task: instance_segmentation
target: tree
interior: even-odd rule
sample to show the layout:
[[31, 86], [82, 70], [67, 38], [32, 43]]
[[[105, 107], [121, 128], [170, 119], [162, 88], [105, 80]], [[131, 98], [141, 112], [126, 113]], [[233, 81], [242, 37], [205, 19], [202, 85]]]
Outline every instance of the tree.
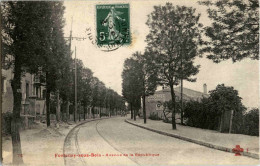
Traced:
[[92, 87], [93, 91], [92, 96], [93, 94], [92, 99], [91, 107], [92, 107], [91, 109], [93, 117], [94, 119], [95, 117], [95, 107], [97, 107], [99, 103], [100, 90], [99, 88], [100, 80], [96, 77], [93, 78]]
[[242, 121], [241, 116], [242, 118], [242, 115], [245, 110], [245, 108], [241, 100], [243, 99], [238, 95], [238, 91], [236, 90], [232, 87], [228, 87], [223, 84], [221, 84], [217, 86], [216, 89], [209, 92], [210, 94], [209, 101], [210, 99], [210, 105], [211, 111], [216, 112], [219, 118], [219, 128], [220, 132], [223, 132], [223, 120], [225, 111], [228, 111], [233, 110], [234, 112], [234, 126], [236, 122], [241, 123]]
[[85, 113], [88, 108], [91, 104], [92, 100], [92, 95], [91, 82], [93, 78], [93, 73], [90, 69], [86, 68], [83, 68], [83, 84], [84, 82], [83, 87], [83, 97], [81, 103], [82, 101], [83, 106], [84, 116], [84, 121], [85, 119]]
[[206, 0], [199, 3], [208, 7], [207, 11], [210, 19], [214, 22], [209, 26], [205, 27], [205, 35], [210, 39], [205, 41], [206, 46], [203, 51], [207, 53], [207, 57], [212, 60], [216, 63], [218, 63], [224, 60], [230, 59], [234, 62], [239, 61], [245, 58], [250, 58], [254, 60], [259, 60], [259, 4], [258, 0], [234, 0], [212, 1]]
[[74, 114], [75, 121], [77, 116], [78, 116], [78, 119], [80, 122], [81, 110], [82, 112], [81, 108], [81, 104], [83, 100], [85, 94], [83, 93], [84, 91], [85, 86], [86, 86], [84, 81], [86, 80], [84, 78], [86, 73], [84, 73], [84, 65], [82, 61], [83, 60], [77, 59], [76, 60], [76, 71], [77, 73], [75, 77], [75, 73], [74, 75], [74, 79], [76, 77], [77, 81], [76, 88], [77, 88], [77, 92], [75, 95], [75, 91], [74, 90], [73, 97], [75, 97], [76, 94], [78, 96], [76, 96], [77, 98], [77, 102], [76, 104], [74, 100], [74, 104], [77, 105], [77, 112], [75, 109]]
[[42, 45], [46, 48], [43, 52], [39, 52], [41, 63], [39, 64], [42, 68], [45, 74], [46, 90], [46, 102], [47, 122], [47, 127], [51, 126], [50, 125], [50, 96], [51, 92], [55, 92], [58, 88], [58, 80], [61, 76], [61, 68], [63, 68], [61, 61], [63, 61], [65, 56], [69, 55], [69, 48], [64, 39], [63, 26], [64, 28], [64, 20], [63, 16], [65, 8], [63, 5], [63, 2], [45, 2], [43, 3], [45, 6], [43, 10], [47, 13], [43, 18], [41, 15], [41, 21], [48, 25], [41, 29], [40, 34], [47, 33], [46, 37], [40, 40]]
[[73, 75], [72, 66], [73, 66], [72, 62], [73, 62], [70, 54], [68, 49], [68, 55], [67, 53], [61, 62], [60, 61], [62, 68], [61, 66], [60, 73], [60, 77], [57, 81], [58, 89], [60, 96], [65, 107], [66, 117], [67, 121], [69, 118], [69, 114], [70, 96], [72, 95], [73, 91]]
[[151, 56], [147, 53], [143, 54], [143, 55], [137, 52], [132, 55], [132, 57], [135, 61], [134, 65], [136, 65], [129, 69], [134, 71], [132, 72], [136, 74], [135, 75], [134, 79], [136, 83], [140, 86], [138, 89], [134, 89], [136, 92], [136, 90], [140, 90], [140, 92], [137, 91], [136, 93], [141, 95], [139, 96], [142, 98], [144, 123], [146, 123], [146, 109], [145, 102], [146, 96], [148, 96], [154, 94], [155, 90], [156, 90], [158, 78], [157, 77], [157, 68], [154, 68], [152, 64], [151, 66], [152, 60]]
[[50, 33], [49, 29], [53, 28], [46, 19], [51, 17], [53, 10], [49, 10], [50, 6], [49, 2], [12, 2], [10, 1], [1, 3], [1, 8], [3, 12], [2, 18], [3, 31], [1, 31], [3, 38], [1, 39], [4, 44], [2, 58], [3, 60], [8, 55], [12, 56], [14, 60], [11, 62], [14, 75], [11, 84], [13, 93], [14, 101], [13, 105], [12, 132], [13, 156], [13, 164], [17, 165], [23, 163], [22, 157], [18, 156], [18, 154], [22, 154], [21, 147], [19, 129], [20, 118], [21, 102], [22, 98], [21, 89], [21, 80], [22, 74], [26, 72], [32, 73], [37, 73], [39, 68], [42, 64], [43, 61], [42, 56], [48, 54], [50, 50], [45, 40], [38, 40], [41, 39], [46, 39], [50, 38]]
[[258, 136], [259, 136], [259, 110], [258, 108], [254, 108], [252, 109], [244, 115], [243, 120], [243, 124], [242, 131], [240, 131], [240, 133], [249, 135]]
[[148, 20], [146, 24], [149, 26], [150, 31], [146, 38], [147, 43], [147, 47], [146, 52], [152, 56], [154, 56], [152, 63], [154, 67], [158, 69], [158, 75], [160, 80], [160, 84], [163, 85], [169, 86], [171, 90], [171, 96], [173, 104], [172, 117], [172, 128], [176, 130], [175, 116], [176, 104], [175, 97], [174, 86], [178, 85], [181, 79], [189, 81], [196, 81], [196, 79], [191, 77], [198, 73], [199, 66], [195, 66], [193, 62], [194, 58], [199, 55], [199, 49], [198, 47], [201, 43], [201, 34], [200, 36], [202, 24], [198, 23], [200, 16], [195, 14], [195, 9], [190, 7], [180, 6], [174, 6], [170, 3], [166, 3], [166, 6], [155, 6], [153, 12], [148, 16]]
[[124, 64], [124, 68], [122, 74], [123, 81], [122, 84], [122, 93], [127, 102], [130, 104], [131, 114], [131, 119], [136, 119], [136, 109], [137, 111], [140, 107], [140, 103], [139, 102], [142, 95], [142, 76], [142, 69], [140, 64], [136, 60], [132, 58], [129, 58], [125, 60]]

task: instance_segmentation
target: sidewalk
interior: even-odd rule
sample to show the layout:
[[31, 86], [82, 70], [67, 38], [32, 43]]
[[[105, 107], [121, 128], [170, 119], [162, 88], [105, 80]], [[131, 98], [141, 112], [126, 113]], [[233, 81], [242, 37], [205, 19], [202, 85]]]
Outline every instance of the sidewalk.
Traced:
[[[63, 154], [63, 149], [64, 141], [67, 135], [72, 128], [82, 123], [87, 122], [94, 119], [87, 119], [76, 123], [70, 120], [69, 123], [63, 122], [59, 122], [57, 126], [55, 122], [51, 122], [51, 126], [47, 128], [45, 123], [39, 123], [39, 122], [35, 124], [33, 129], [29, 129], [21, 131], [20, 134], [22, 150], [23, 160], [25, 165], [32, 165], [30, 166], [39, 165], [64, 165], [64, 158], [60, 157], [55, 158], [55, 154]], [[2, 138], [2, 147], [3, 161], [3, 165], [12, 165], [12, 145], [11, 136], [6, 136]], [[101, 118], [97, 118], [93, 120], [98, 120]]]
[[236, 145], [240, 145], [240, 147], [244, 149], [244, 152], [240, 154], [254, 158], [259, 158], [259, 137], [255, 136], [251, 136], [239, 134], [234, 134], [222, 133], [212, 130], [202, 129], [193, 127], [178, 125], [177, 123], [177, 130], [172, 130], [172, 127], [170, 123], [165, 123], [161, 121], [157, 121], [148, 119], [146, 124], [144, 124], [143, 119], [137, 118], [136, 121], [135, 121], [131, 119], [127, 119], [126, 122], [130, 123], [139, 127], [141, 127], [158, 133], [161, 134], [170, 136], [198, 144], [212, 148], [224, 151], [232, 152], [232, 149], [236, 147]]

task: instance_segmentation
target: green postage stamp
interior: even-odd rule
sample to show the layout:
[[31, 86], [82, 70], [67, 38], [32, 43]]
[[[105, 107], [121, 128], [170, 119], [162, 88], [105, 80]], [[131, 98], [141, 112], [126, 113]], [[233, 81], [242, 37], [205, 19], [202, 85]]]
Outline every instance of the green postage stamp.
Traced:
[[97, 44], [101, 46], [104, 45], [113, 45], [117, 47], [124, 45], [130, 44], [131, 40], [130, 35], [130, 31], [129, 4], [105, 4], [103, 5], [96, 5], [96, 20], [97, 40]]

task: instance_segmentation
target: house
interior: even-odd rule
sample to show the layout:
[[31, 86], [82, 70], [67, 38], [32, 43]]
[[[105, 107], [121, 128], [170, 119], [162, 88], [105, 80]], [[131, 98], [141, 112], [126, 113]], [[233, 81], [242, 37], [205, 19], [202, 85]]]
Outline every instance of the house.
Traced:
[[[40, 78], [41, 72], [38, 73], [40, 74], [34, 74], [26, 73], [22, 76], [21, 83], [21, 94], [22, 92], [21, 110], [20, 112], [25, 128], [29, 127], [29, 123], [34, 120], [38, 117], [45, 114], [46, 109], [45, 102], [45, 96], [46, 92], [44, 83], [41, 82]], [[11, 68], [7, 69], [3, 68], [2, 67], [1, 89], [2, 87], [2, 97], [1, 110], [3, 114], [8, 112], [12, 113], [13, 109], [13, 94], [11, 85], [11, 81], [14, 75]]]
[[[159, 90], [154, 93], [154, 95], [148, 96], [146, 100], [146, 117], [148, 117], [152, 114], [156, 114], [159, 117], [163, 119], [165, 118], [164, 111], [167, 111], [167, 108], [164, 108], [163, 103], [171, 100], [171, 95], [170, 88], [164, 88], [161, 90]], [[183, 101], [188, 101], [193, 100], [200, 101], [203, 97], [208, 98], [209, 96], [207, 93], [207, 86], [205, 83], [203, 86], [203, 92], [201, 92], [190, 89], [183, 87]], [[180, 101], [181, 97], [181, 88], [180, 86], [175, 88], [174, 89], [176, 100], [177, 102]], [[179, 119], [180, 115], [180, 114], [177, 110], [175, 115], [176, 119]], [[168, 115], [168, 117], [172, 117], [170, 116]]]

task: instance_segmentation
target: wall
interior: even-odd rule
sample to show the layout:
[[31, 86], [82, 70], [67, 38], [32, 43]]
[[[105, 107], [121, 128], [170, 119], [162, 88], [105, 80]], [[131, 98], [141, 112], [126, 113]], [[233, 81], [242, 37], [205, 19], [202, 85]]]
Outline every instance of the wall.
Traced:
[[2, 68], [2, 83], [5, 83], [1, 86], [3, 86], [2, 101], [2, 105], [1, 109], [2, 113], [11, 112], [12, 112], [13, 108], [13, 94], [11, 85], [10, 81], [13, 76], [12, 71], [10, 70], [3, 70]]
[[[163, 110], [163, 106], [159, 107], [155, 106], [159, 103], [163, 103], [166, 101], [172, 100], [171, 99], [171, 93], [169, 88], [165, 89], [163, 89], [155, 92], [154, 95], [148, 96], [146, 99], [146, 113], [147, 119], [150, 115], [151, 114], [158, 114], [159, 117], [163, 117], [164, 119]], [[183, 88], [183, 101], [197, 100], [200, 101], [202, 97], [208, 97], [208, 95], [201, 92], [195, 91], [187, 88]], [[180, 91], [180, 87], [179, 87], [174, 88], [174, 89], [176, 100], [176, 101], [180, 101], [181, 95]], [[140, 111], [141, 115], [143, 114], [143, 110], [141, 107]], [[176, 118], [179, 119], [180, 114], [179, 116], [176, 112]], [[170, 116], [169, 114], [167, 117]]]

